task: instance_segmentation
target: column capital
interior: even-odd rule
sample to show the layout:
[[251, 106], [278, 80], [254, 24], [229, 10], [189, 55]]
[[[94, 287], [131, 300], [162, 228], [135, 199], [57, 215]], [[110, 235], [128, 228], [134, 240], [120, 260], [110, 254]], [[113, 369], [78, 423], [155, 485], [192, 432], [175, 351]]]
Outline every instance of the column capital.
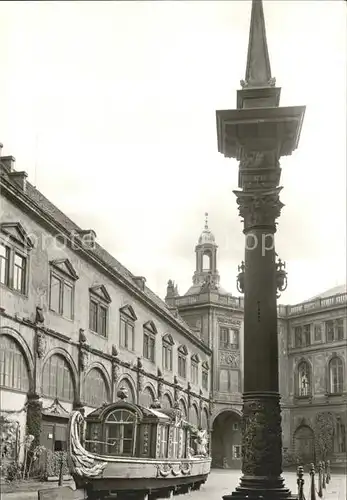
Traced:
[[276, 230], [276, 219], [280, 216], [281, 210], [284, 205], [280, 200], [279, 195], [282, 187], [269, 190], [261, 190], [249, 192], [243, 191], [233, 191], [237, 198], [237, 202], [239, 210], [239, 215], [243, 218], [244, 226], [244, 232], [246, 232], [253, 228], [259, 228], [266, 227], [274, 231]]

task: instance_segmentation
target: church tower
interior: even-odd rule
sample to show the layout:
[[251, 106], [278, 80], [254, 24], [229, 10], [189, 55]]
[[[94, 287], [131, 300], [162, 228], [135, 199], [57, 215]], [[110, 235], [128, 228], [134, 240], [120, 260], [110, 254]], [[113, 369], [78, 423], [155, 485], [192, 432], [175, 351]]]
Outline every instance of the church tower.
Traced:
[[185, 295], [195, 294], [200, 292], [204, 286], [208, 284], [212, 288], [216, 289], [219, 287], [220, 277], [217, 268], [217, 251], [218, 247], [215, 241], [215, 237], [208, 227], [208, 213], [205, 213], [205, 226], [199, 238], [198, 243], [195, 248], [196, 258], [196, 269], [193, 276], [193, 285]]

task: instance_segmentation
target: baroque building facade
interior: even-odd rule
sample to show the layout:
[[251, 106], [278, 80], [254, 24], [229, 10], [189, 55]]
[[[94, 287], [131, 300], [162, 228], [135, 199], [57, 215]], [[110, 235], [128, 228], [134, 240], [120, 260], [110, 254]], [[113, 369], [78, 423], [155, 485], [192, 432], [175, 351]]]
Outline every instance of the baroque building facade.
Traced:
[[[189, 422], [210, 430], [213, 466], [239, 468], [241, 459], [241, 423], [243, 376], [243, 296], [235, 297], [221, 287], [218, 269], [218, 247], [207, 221], [195, 247], [196, 263], [192, 286], [181, 297], [173, 280], [168, 281], [165, 303], [147, 287], [145, 278], [135, 276], [98, 244], [94, 231], [81, 229], [31, 185], [26, 179], [26, 173], [14, 171], [14, 157], [2, 156], [0, 160], [1, 172], [0, 281], [0, 416], [3, 423], [15, 421], [20, 442], [27, 431], [35, 436], [35, 444], [43, 444], [52, 454], [59, 442], [64, 447], [68, 419], [72, 409], [77, 408], [87, 414], [105, 402], [114, 400], [121, 386], [127, 389], [129, 399], [145, 406], [179, 406]], [[340, 287], [298, 305], [278, 305], [278, 328], [284, 450], [311, 462], [315, 457], [315, 435], [319, 416], [329, 413], [333, 420], [333, 436], [332, 463], [346, 464], [347, 387], [346, 366], [347, 355], [346, 336], [347, 295], [345, 287]]]
[[[98, 244], [93, 230], [82, 230], [28, 182], [26, 173], [14, 171], [14, 157], [3, 155], [0, 159], [1, 173], [0, 281], [1, 304], [0, 313], [0, 414], [3, 427], [16, 421], [19, 444], [27, 433], [32, 434], [37, 445], [42, 445], [51, 452], [65, 447], [68, 418], [73, 409], [81, 409], [86, 414], [105, 403], [114, 400], [120, 387], [127, 389], [128, 399], [145, 406], [179, 407], [185, 419], [197, 426], [208, 429], [210, 419], [211, 349], [183, 319], [148, 288], [144, 277], [135, 276]], [[17, 448], [13, 453], [21, 453]]]
[[[331, 415], [333, 428], [331, 458], [333, 464], [344, 466], [346, 462], [347, 392], [346, 367], [347, 353], [346, 330], [347, 295], [345, 285], [328, 291], [321, 295], [297, 305], [278, 305], [279, 367], [279, 373], [282, 413], [283, 447], [285, 456], [292, 455], [292, 459], [300, 458], [308, 463], [315, 461], [318, 419]], [[241, 423], [243, 376], [243, 296], [235, 297], [220, 286], [217, 253], [218, 246], [206, 220], [204, 229], [195, 248], [196, 258], [196, 269], [193, 276], [193, 283], [185, 295], [180, 296], [177, 287], [171, 279], [167, 284], [166, 302], [170, 308], [177, 308], [181, 316], [212, 350], [211, 371], [212, 376], [211, 395], [211, 448], [213, 465], [219, 467], [241, 467]]]

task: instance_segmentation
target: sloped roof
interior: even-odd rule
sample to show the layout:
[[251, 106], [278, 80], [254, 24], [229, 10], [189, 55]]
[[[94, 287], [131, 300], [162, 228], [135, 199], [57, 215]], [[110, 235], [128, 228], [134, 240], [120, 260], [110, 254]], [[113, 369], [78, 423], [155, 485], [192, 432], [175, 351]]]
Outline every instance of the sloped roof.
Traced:
[[311, 301], [320, 298], [324, 298], [339, 294], [346, 293], [347, 291], [347, 285], [345, 284], [341, 285], [339, 285], [329, 289], [307, 300], [307, 301]]
[[[27, 181], [25, 194], [35, 203], [39, 206], [39, 208], [49, 215], [60, 224], [65, 227], [68, 232], [83, 230], [68, 217], [31, 184]], [[105, 249], [96, 242], [94, 248], [89, 250], [92, 252], [107, 265], [115, 269], [122, 277], [131, 282], [132, 285], [137, 285], [133, 274]], [[196, 335], [182, 317], [173, 313], [162, 299], [146, 286], [142, 292], [142, 293], [159, 308], [168, 315], [177, 323], [190, 332], [192, 336], [201, 341], [200, 337]]]

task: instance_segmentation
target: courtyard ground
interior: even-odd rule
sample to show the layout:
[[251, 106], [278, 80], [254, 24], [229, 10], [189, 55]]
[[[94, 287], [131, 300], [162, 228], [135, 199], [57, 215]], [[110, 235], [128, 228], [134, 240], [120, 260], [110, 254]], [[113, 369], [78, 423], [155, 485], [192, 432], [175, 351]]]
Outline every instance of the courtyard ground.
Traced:
[[[231, 470], [225, 470], [213, 469], [205, 485], [198, 491], [192, 492], [189, 494], [177, 496], [177, 500], [181, 498], [185, 500], [221, 500], [223, 495], [230, 494], [239, 483], [239, 479], [241, 475], [241, 471]], [[323, 500], [346, 500], [346, 476], [341, 473], [333, 473], [331, 482], [324, 491]], [[1, 493], [1, 500], [38, 500], [37, 491], [33, 491], [25, 492], [16, 490], [10, 493]], [[297, 493], [296, 474], [293, 472], [285, 472], [284, 477], [286, 481], [286, 486], [291, 489], [292, 493]], [[305, 495], [307, 500], [310, 498], [309, 493], [309, 475], [305, 472]], [[37, 483], [37, 487], [42, 488], [49, 487], [48, 483]], [[56, 482], [51, 485], [56, 487]], [[73, 485], [71, 482], [66, 484]]]

